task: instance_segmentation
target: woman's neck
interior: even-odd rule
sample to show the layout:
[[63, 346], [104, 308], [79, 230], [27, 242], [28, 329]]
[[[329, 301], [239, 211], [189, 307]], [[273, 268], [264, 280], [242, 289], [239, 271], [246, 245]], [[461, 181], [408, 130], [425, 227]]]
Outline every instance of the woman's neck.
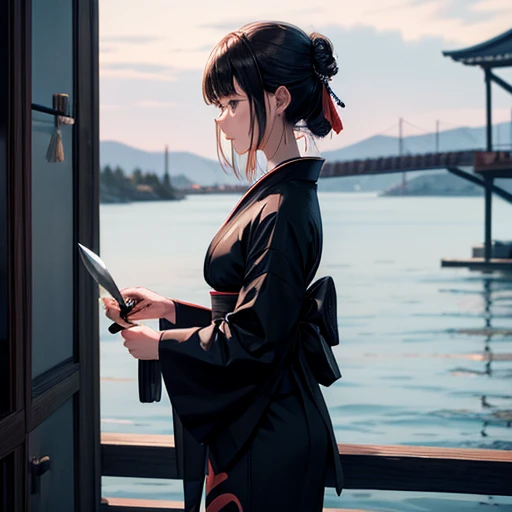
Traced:
[[279, 140], [274, 144], [267, 144], [263, 151], [267, 159], [267, 171], [271, 170], [284, 161], [295, 158], [300, 158], [300, 154], [296, 139], [295, 140], [294, 130], [292, 125], [286, 124], [284, 130]]

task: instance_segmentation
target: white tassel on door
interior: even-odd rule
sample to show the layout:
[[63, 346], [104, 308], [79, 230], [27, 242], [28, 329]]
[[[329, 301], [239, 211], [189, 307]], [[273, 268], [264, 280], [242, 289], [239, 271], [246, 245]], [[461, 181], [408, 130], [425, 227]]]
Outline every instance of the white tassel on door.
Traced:
[[62, 140], [61, 132], [59, 128], [57, 128], [53, 135], [52, 135], [45, 159], [49, 162], [62, 162], [65, 160], [64, 151]]
[[65, 160], [64, 149], [62, 140], [62, 136], [60, 128], [61, 124], [73, 124], [74, 120], [71, 118], [67, 117], [68, 101], [68, 94], [53, 94], [53, 109], [64, 114], [64, 116], [55, 116], [55, 131], [51, 137], [49, 146], [46, 155], [46, 160], [49, 162], [62, 162]]

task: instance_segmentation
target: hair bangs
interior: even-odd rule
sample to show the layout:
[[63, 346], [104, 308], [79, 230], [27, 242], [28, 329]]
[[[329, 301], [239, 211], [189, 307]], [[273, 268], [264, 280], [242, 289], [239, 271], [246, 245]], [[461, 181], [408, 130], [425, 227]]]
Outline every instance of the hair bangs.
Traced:
[[[246, 177], [251, 180], [254, 175], [251, 169], [256, 166], [256, 151], [262, 140], [266, 125], [266, 113], [263, 81], [256, 57], [246, 36], [241, 32], [233, 32], [224, 37], [212, 51], [205, 67], [202, 84], [204, 101], [208, 104], [220, 106], [220, 99], [237, 94], [235, 81], [246, 95], [250, 106], [250, 146], [246, 169]], [[226, 166], [234, 170], [240, 180], [239, 170], [235, 161], [233, 150], [231, 147], [231, 162], [226, 156], [220, 144], [220, 130], [217, 129], [217, 151], [222, 167]], [[258, 128], [258, 136], [255, 141], [255, 123]]]
[[221, 98], [236, 94], [234, 83], [236, 67], [231, 58], [229, 48], [233, 45], [234, 34], [228, 34], [214, 49], [211, 53], [205, 68], [203, 79], [203, 95], [204, 101], [208, 104], [219, 105]]

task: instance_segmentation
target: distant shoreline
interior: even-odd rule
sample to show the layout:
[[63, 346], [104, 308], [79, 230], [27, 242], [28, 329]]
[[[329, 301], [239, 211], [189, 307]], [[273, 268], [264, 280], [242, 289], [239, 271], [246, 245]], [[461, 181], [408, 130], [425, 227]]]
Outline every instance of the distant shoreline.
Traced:
[[249, 186], [238, 186], [222, 185], [217, 187], [210, 186], [202, 187], [198, 186], [193, 188], [173, 189], [173, 196], [165, 198], [157, 196], [151, 191], [139, 191], [138, 195], [133, 195], [130, 197], [118, 195], [114, 193], [102, 193], [100, 200], [100, 204], [125, 204], [142, 202], [163, 201], [172, 201], [185, 199], [189, 195], [231, 194], [239, 195], [243, 194], [248, 190]]

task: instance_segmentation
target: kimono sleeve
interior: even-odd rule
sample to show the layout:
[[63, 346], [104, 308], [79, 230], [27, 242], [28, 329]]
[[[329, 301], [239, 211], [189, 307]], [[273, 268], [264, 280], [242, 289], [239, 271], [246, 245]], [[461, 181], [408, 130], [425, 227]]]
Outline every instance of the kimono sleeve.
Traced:
[[234, 311], [204, 327], [197, 326], [183, 329], [174, 329], [159, 344], [159, 356], [164, 382], [172, 404], [187, 429], [201, 442], [237, 416], [265, 386], [290, 344], [297, 324], [305, 291], [305, 264], [310, 232], [294, 208], [277, 195], [276, 203], [266, 202], [253, 220], [247, 235], [244, 279]]
[[173, 323], [164, 318], [159, 319], [159, 326], [160, 330], [163, 330], [179, 328], [184, 328], [196, 326], [207, 326], [211, 321], [211, 309], [199, 305], [178, 300], [172, 299], [175, 305], [176, 323]]

